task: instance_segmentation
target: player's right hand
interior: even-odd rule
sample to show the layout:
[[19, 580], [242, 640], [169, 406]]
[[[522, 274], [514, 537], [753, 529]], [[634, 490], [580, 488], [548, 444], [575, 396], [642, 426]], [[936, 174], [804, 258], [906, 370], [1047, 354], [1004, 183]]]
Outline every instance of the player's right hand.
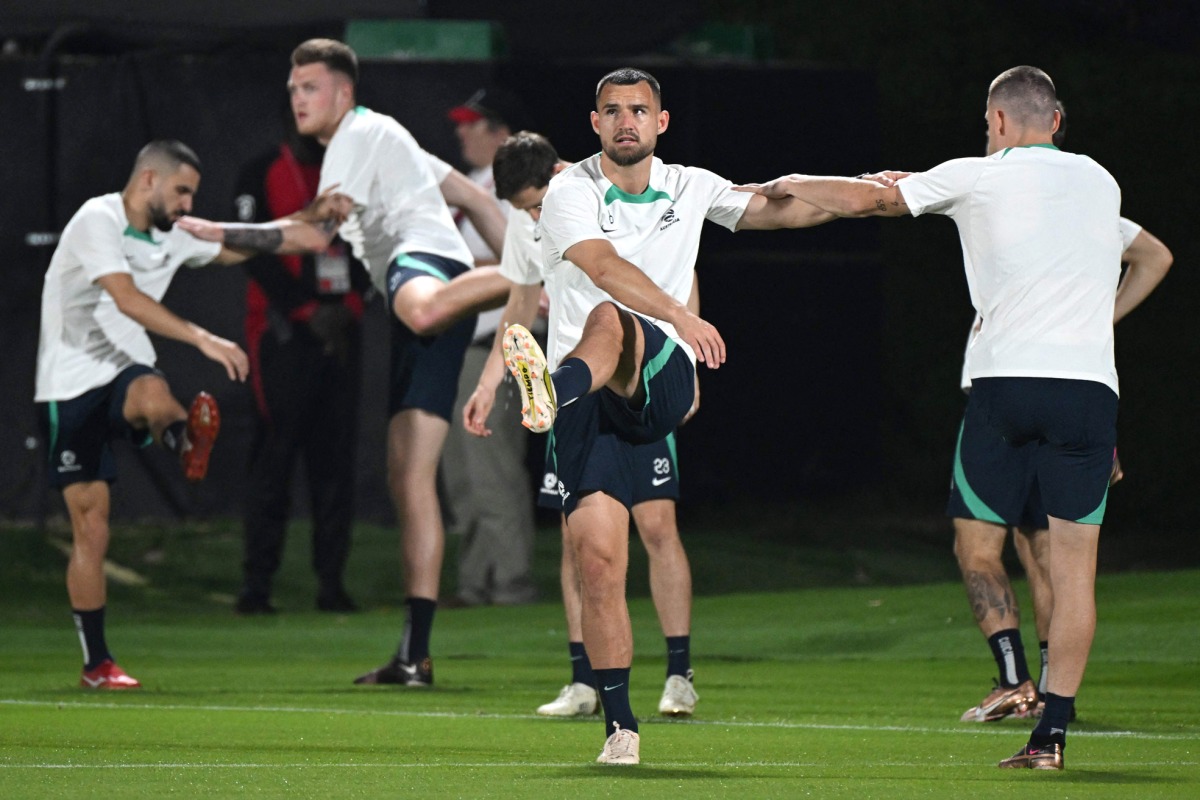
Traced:
[[480, 384], [475, 390], [464, 405], [463, 414], [463, 426], [469, 432], [480, 437], [489, 437], [493, 432], [485, 425], [495, 400], [495, 390], [490, 391]]
[[675, 327], [681, 338], [691, 346], [696, 355], [698, 362], [703, 363], [711, 369], [717, 369], [725, 360], [726, 356], [725, 343], [716, 328], [710, 323], [691, 313], [687, 313]]
[[220, 364], [224, 367], [230, 380], [244, 382], [249, 373], [249, 364], [247, 354], [235, 343], [205, 331], [197, 344], [198, 349], [207, 357]]
[[182, 216], [176, 222], [176, 226], [200, 240], [224, 244], [225, 236], [224, 227], [219, 223], [192, 216]]

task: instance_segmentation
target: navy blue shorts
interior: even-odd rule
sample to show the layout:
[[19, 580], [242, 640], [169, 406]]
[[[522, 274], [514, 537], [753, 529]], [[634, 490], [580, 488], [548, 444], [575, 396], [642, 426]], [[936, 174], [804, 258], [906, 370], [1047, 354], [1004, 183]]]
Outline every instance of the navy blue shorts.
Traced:
[[[666, 499], [678, 501], [680, 495], [675, 436], [673, 432], [662, 440], [653, 443], [634, 446], [634, 475], [631, 507], [650, 500]], [[553, 457], [553, 432], [547, 443], [547, 455], [544, 474], [537, 502], [538, 506], [547, 509], [561, 511], [563, 504], [558, 488], [558, 479]]]
[[149, 430], [133, 428], [125, 418], [123, 409], [129, 385], [137, 378], [149, 374], [162, 376], [161, 372], [149, 366], [134, 364], [124, 369], [108, 384], [88, 391], [73, 399], [36, 403], [39, 428], [47, 449], [48, 484], [59, 489], [74, 483], [102, 480], [112, 484], [117, 478], [116, 461], [110, 442], [116, 438], [126, 439], [141, 447], [149, 446], [153, 440]]
[[[951, 518], [979, 520], [1030, 529], [1047, 529], [1048, 521], [1041, 497], [1035, 464], [1038, 443], [1030, 441], [1016, 448], [991, 434], [987, 426], [974, 425], [970, 430], [973, 439], [967, 447], [976, 466], [972, 471], [979, 487], [967, 483], [961, 460], [966, 430], [965, 418], [959, 432], [946, 515]], [[990, 499], [985, 504], [979, 500], [978, 491], [983, 491]]]
[[424, 253], [409, 253], [401, 256], [390, 266], [387, 277], [389, 317], [391, 321], [391, 354], [388, 417], [407, 409], [420, 409], [439, 416], [452, 423], [453, 410], [463, 359], [476, 327], [476, 316], [472, 314], [435, 336], [417, 336], [390, 312], [395, 295], [402, 285], [415, 277], [432, 276], [446, 282], [469, 270], [469, 266], [448, 258]]
[[610, 390], [603, 388], [559, 409], [552, 431], [552, 458], [565, 514], [570, 515], [583, 495], [598, 491], [609, 494], [630, 509], [634, 503], [637, 469], [636, 446], [664, 440], [678, 426], [694, 402], [695, 370], [685, 350], [655, 325], [639, 315], [633, 314], [643, 329], [645, 344], [641, 367], [641, 379], [646, 395], [644, 403], [637, 407]]
[[1046, 515], [1098, 526], [1103, 520], [1116, 443], [1117, 395], [1106, 385], [1092, 381], [1049, 378], [1002, 377], [974, 379], [956, 453], [951, 508], [956, 490], [970, 518], [1012, 525], [1022, 524], [1022, 512], [1034, 486], [1039, 491]]

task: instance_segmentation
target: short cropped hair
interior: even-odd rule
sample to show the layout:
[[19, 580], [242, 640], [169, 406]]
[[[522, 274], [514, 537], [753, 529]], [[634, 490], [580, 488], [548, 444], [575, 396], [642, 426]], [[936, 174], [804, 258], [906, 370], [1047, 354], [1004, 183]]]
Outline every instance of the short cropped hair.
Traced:
[[517, 194], [527, 188], [539, 189], [547, 186], [560, 159], [554, 147], [545, 136], [531, 131], [520, 131], [507, 139], [497, 150], [493, 163], [493, 176], [497, 198], [509, 201]]
[[1052, 124], [1057, 100], [1055, 87], [1049, 76], [1043, 70], [1030, 66], [1018, 66], [1001, 73], [991, 84], [988, 95], [989, 103], [1001, 107], [1021, 125], [1026, 127], [1033, 126], [1049, 128]]
[[152, 169], [160, 171], [165, 174], [173, 174], [180, 166], [185, 164], [200, 172], [201, 168], [200, 160], [194, 151], [187, 145], [177, 140], [155, 140], [145, 145], [139, 152], [135, 160], [133, 171], [135, 175], [143, 169]]
[[649, 73], [640, 69], [627, 67], [615, 70], [602, 77], [596, 87], [595, 99], [598, 104], [601, 91], [608, 84], [627, 86], [635, 85], [641, 82], [647, 82], [652, 90], [655, 100], [662, 107], [661, 88], [657, 79]]
[[292, 66], [303, 66], [316, 63], [322, 63], [331, 71], [339, 72], [347, 76], [353, 85], [357, 85], [359, 75], [357, 55], [354, 50], [342, 42], [332, 39], [317, 38], [307, 40], [296, 47], [291, 56]]
[[1060, 115], [1060, 120], [1059, 127], [1052, 137], [1052, 143], [1057, 147], [1061, 148], [1065, 140], [1067, 129], [1067, 113], [1064, 105], [1061, 100], [1057, 100], [1056, 107]]

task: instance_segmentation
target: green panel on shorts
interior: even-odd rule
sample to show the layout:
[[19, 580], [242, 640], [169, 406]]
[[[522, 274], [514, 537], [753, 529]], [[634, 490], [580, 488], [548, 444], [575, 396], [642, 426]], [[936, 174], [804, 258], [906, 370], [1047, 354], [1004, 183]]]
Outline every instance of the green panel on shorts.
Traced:
[[1083, 518], [1076, 520], [1076, 523], [1098, 525], [1102, 524], [1106, 508], [1108, 489], [1106, 486], [1104, 495], [1098, 507], [1092, 512]]
[[50, 401], [48, 406], [50, 435], [50, 440], [48, 443], [47, 456], [48, 462], [52, 462], [54, 452], [56, 447], [59, 430], [59, 416], [58, 412], [57, 401]]
[[675, 349], [678, 345], [674, 339], [668, 338], [661, 351], [653, 358], [649, 361], [643, 369], [642, 376], [643, 385], [646, 390], [646, 403], [649, 404], [651, 396], [650, 389], [650, 381], [660, 372]]
[[677, 480], [679, 477], [678, 462], [675, 437], [674, 432], [668, 434], [665, 440], [669, 451], [669, 454]]
[[976, 519], [997, 524], [1006, 525], [1006, 521], [999, 517], [982, 499], [977, 496], [970, 486], [966, 478], [961, 459], [961, 446], [965, 419], [960, 428], [955, 454], [954, 467], [954, 481], [960, 492], [966, 506]]
[[396, 263], [403, 268], [409, 268], [418, 270], [436, 278], [447, 283], [451, 280], [445, 273], [433, 266], [411, 256], [407, 254], [403, 254], [397, 257]]

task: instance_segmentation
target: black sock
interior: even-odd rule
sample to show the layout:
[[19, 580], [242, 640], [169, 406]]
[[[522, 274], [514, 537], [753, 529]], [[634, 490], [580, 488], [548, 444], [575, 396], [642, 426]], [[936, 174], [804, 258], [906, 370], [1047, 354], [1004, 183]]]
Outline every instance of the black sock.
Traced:
[[582, 642], [568, 642], [572, 671], [572, 683], [584, 683], [589, 686], [595, 687], [596, 679], [584, 646]]
[[690, 635], [666, 637], [667, 652], [668, 658], [666, 676], [677, 675], [687, 677], [690, 667]]
[[409, 597], [405, 599], [406, 609], [406, 620], [399, 649], [396, 654], [402, 662], [414, 664], [430, 655], [429, 644], [434, 614], [437, 606], [437, 601], [425, 598]]
[[161, 435], [161, 443], [166, 449], [178, 456], [186, 438], [186, 421], [181, 420], [170, 424], [163, 431]]
[[1056, 742], [1065, 749], [1065, 739], [1069, 721], [1074, 704], [1075, 697], [1064, 697], [1049, 692], [1045, 696], [1045, 706], [1042, 716], [1030, 737], [1030, 744], [1037, 749]]
[[1048, 666], [1048, 641], [1039, 641], [1041, 664], [1041, 669], [1038, 684], [1038, 691], [1040, 696], [1044, 697], [1047, 690]]
[[1012, 688], [1031, 680], [1019, 631], [1016, 627], [998, 632], [989, 638], [988, 642], [999, 670], [1001, 686]]
[[615, 669], [594, 669], [597, 686], [605, 716], [605, 738], [614, 733], [618, 724], [623, 729], [638, 732], [637, 721], [631, 710], [628, 691], [630, 667]]
[[105, 641], [104, 628], [105, 606], [101, 608], [87, 611], [73, 610], [73, 616], [83, 652], [85, 670], [92, 670], [105, 660], [112, 658]]
[[555, 390], [557, 406], [561, 408], [589, 393], [591, 389], [592, 375], [589, 367], [582, 359], [571, 357], [562, 362], [557, 370], [553, 372], [551, 376]]

